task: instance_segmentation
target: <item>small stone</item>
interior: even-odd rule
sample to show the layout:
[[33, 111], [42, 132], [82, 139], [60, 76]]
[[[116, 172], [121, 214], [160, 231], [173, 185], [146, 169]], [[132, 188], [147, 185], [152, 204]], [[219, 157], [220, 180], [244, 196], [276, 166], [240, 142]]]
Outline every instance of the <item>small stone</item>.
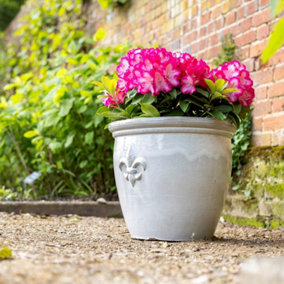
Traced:
[[98, 203], [105, 204], [107, 203], [105, 199], [103, 198], [99, 198], [96, 200]]
[[271, 284], [275, 284], [284, 283], [284, 256], [280, 256], [278, 257], [270, 257], [272, 258], [264, 257], [252, 257], [248, 259], [242, 264], [241, 269], [241, 276], [240, 274], [241, 282], [239, 283], [246, 284], [264, 284], [268, 283]]

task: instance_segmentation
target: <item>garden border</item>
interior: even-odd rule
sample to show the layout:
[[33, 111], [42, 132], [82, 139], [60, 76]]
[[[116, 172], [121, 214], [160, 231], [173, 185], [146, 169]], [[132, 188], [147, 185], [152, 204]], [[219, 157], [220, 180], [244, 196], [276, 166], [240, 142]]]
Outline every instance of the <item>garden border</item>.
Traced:
[[120, 203], [116, 201], [107, 202], [83, 201], [11, 201], [4, 201], [0, 203], [0, 212], [14, 213], [19, 214], [24, 213], [28, 213], [42, 215], [66, 215], [71, 214], [83, 216], [108, 217], [122, 217], [122, 213]]

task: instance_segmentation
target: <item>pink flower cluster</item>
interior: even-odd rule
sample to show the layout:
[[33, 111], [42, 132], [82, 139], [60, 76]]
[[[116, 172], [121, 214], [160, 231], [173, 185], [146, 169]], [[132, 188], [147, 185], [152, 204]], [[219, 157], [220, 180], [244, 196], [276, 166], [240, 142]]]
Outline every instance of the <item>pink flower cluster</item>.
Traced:
[[215, 77], [223, 79], [229, 82], [228, 83], [227, 88], [232, 88], [237, 89], [240, 91], [225, 94], [232, 103], [238, 101], [247, 108], [251, 104], [253, 99], [255, 95], [253, 87], [253, 82], [250, 77], [249, 73], [246, 69], [245, 65], [242, 64], [238, 61], [235, 60], [231, 62], [226, 62], [226, 63], [211, 71], [211, 72]]
[[204, 78], [210, 78], [210, 68], [204, 61], [198, 60], [187, 53], [172, 53], [163, 48], [159, 48], [141, 49], [140, 48], [129, 51], [127, 55], [121, 59], [121, 63], [118, 65], [117, 70], [119, 79], [117, 87], [124, 92], [136, 88], [138, 93], [145, 94], [149, 92], [156, 96], [161, 92], [170, 92], [175, 87], [180, 86], [182, 94], [191, 94], [196, 90], [195, 85], [207, 86], [205, 85]]
[[210, 79], [221, 78], [227, 80], [229, 88], [235, 88], [240, 91], [226, 94], [231, 102], [239, 101], [242, 105], [246, 106], [250, 105], [254, 96], [254, 91], [252, 87], [252, 81], [246, 68], [237, 61], [226, 63], [211, 71], [209, 67], [203, 60], [199, 60], [187, 53], [178, 52], [174, 53], [170, 52], [163, 48], [156, 48], [142, 49], [138, 48], [129, 51], [126, 56], [122, 57], [120, 63], [117, 68], [118, 79], [116, 92], [112, 96], [107, 93], [102, 102], [107, 106], [114, 107], [116, 103], [122, 103], [126, 96], [126, 92], [135, 88], [138, 93], [145, 94], [150, 92], [153, 95], [157, 95], [161, 92], [169, 92], [174, 88], [179, 87], [183, 94], [193, 94], [196, 90], [197, 85], [207, 90], [208, 87], [204, 79]]

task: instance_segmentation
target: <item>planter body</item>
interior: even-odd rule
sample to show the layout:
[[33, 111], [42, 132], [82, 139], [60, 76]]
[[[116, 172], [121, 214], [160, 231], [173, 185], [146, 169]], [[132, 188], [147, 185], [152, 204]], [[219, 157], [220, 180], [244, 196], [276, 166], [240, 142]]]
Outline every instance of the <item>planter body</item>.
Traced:
[[231, 139], [234, 128], [230, 123], [207, 118], [173, 117], [161, 117], [157, 118], [139, 118], [113, 122], [108, 126], [115, 139], [114, 158], [114, 168], [116, 184], [124, 218], [132, 238], [143, 239], [152, 239], [172, 241], [183, 241], [208, 238], [212, 238], [221, 213], [226, 192], [229, 185], [232, 159], [231, 154]]

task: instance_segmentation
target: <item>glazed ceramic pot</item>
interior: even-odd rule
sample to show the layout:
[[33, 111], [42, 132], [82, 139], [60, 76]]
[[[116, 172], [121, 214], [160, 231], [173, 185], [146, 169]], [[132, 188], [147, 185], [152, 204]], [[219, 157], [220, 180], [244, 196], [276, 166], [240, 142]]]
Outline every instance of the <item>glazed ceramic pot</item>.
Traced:
[[109, 129], [115, 139], [114, 156], [114, 168], [116, 184], [124, 218], [132, 238], [143, 239], [153, 239], [171, 241], [183, 241], [212, 238], [221, 213], [226, 192], [229, 186], [232, 160], [231, 149], [231, 139], [234, 129], [233, 125], [225, 121], [219, 121], [209, 118], [173, 117], [159, 117], [157, 118], [140, 118], [117, 121], [110, 124]]

